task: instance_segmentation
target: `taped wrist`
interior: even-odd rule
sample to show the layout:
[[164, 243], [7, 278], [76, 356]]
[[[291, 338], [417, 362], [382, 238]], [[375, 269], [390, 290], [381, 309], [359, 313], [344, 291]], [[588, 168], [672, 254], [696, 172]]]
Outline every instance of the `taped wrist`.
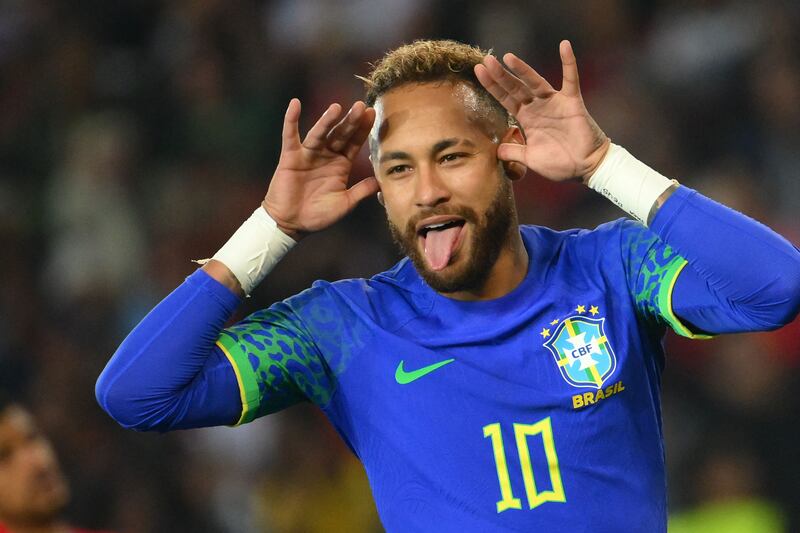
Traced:
[[660, 174], [635, 158], [625, 148], [612, 143], [603, 161], [588, 182], [589, 187], [603, 195], [634, 218], [646, 225], [650, 212], [660, 195], [676, 182]]
[[239, 228], [212, 258], [228, 267], [240, 283], [244, 292], [247, 296], [266, 276], [296, 243], [293, 239], [281, 231], [263, 207], [259, 207], [253, 213]]

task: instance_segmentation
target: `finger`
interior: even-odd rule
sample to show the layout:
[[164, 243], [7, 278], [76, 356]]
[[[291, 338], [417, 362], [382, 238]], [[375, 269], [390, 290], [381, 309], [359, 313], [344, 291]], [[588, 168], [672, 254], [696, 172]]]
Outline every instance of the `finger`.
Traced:
[[507, 93], [494, 79], [484, 64], [479, 64], [474, 67], [474, 72], [480, 83], [495, 99], [501, 102], [507, 97]]
[[512, 162], [517, 162], [526, 165], [525, 152], [526, 154], [526, 146], [518, 143], [503, 143], [498, 146], [497, 155], [500, 160]]
[[567, 40], [562, 40], [559, 48], [562, 65], [562, 73], [563, 78], [561, 92], [568, 96], [580, 96], [579, 78], [576, 58], [571, 43]]
[[295, 148], [300, 145], [299, 130], [299, 120], [301, 108], [300, 100], [296, 98], [292, 98], [289, 103], [286, 112], [283, 125], [282, 140], [282, 150]]
[[366, 106], [363, 102], [358, 101], [353, 104], [348, 112], [342, 120], [329, 132], [327, 142], [327, 147], [332, 151], [339, 153], [343, 150], [358, 127]]
[[485, 86], [501, 104], [514, 115], [520, 107], [533, 101], [534, 95], [524, 82], [512, 74], [503, 67], [497, 59], [492, 56], [485, 56], [483, 64], [493, 83], [489, 86]]
[[344, 155], [351, 161], [357, 156], [361, 148], [368, 138], [371, 132], [375, 118], [375, 112], [374, 108], [366, 108], [361, 117], [361, 120], [356, 130], [350, 139], [343, 151]]
[[337, 102], [330, 105], [308, 132], [302, 143], [306, 148], [313, 150], [319, 150], [325, 147], [327, 140], [327, 136], [335, 124], [338, 122], [342, 112], [342, 108]]
[[364, 199], [375, 194], [379, 191], [379, 186], [375, 177], [368, 177], [355, 184], [346, 191], [348, 199], [348, 203], [351, 209]]
[[512, 53], [506, 53], [503, 58], [505, 63], [513, 73], [521, 79], [528, 86], [535, 96], [541, 98], [546, 97], [555, 92], [555, 90], [545, 78], [524, 61]]

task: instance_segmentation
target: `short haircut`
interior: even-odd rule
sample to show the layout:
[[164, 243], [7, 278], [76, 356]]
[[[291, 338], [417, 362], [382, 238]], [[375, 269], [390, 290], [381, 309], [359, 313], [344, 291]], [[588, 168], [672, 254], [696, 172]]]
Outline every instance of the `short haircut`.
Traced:
[[372, 107], [380, 96], [400, 86], [411, 83], [448, 82], [464, 82], [470, 86], [478, 97], [481, 106], [486, 106], [486, 110], [495, 115], [500, 122], [510, 125], [516, 123], [506, 110], [480, 83], [474, 73], [474, 66], [481, 63], [485, 56], [491, 54], [491, 50], [486, 50], [452, 40], [418, 40], [390, 51], [374, 65], [367, 77], [358, 77], [364, 82], [366, 90], [366, 103]]

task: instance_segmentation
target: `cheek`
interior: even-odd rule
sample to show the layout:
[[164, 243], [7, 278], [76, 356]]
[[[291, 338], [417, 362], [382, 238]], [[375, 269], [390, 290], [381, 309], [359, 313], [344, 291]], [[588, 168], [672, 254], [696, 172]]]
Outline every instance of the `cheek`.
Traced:
[[502, 168], [488, 165], [475, 165], [469, 168], [454, 169], [451, 174], [451, 188], [454, 202], [475, 207], [490, 203], [494, 197], [498, 187], [502, 185], [499, 179], [503, 179]]
[[24, 488], [25, 485], [20, 475], [15, 473], [8, 468], [4, 468], [0, 475], [0, 515], [7, 514], [12, 511], [16, 511], [20, 509], [27, 498]]
[[396, 226], [400, 228], [404, 228], [406, 223], [410, 216], [411, 210], [410, 205], [407, 200], [402, 194], [397, 194], [401, 191], [391, 190], [383, 193], [384, 207], [388, 220]]
[[401, 216], [394, 212], [387, 206], [386, 211], [387, 221], [402, 232], [404, 232], [407, 224], [408, 218], [407, 216]]

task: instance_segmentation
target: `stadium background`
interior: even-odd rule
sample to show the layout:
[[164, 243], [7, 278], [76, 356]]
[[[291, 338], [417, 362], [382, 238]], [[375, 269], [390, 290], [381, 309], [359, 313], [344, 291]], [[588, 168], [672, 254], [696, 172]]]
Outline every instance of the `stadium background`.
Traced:
[[[792, 2], [568, 0], [557, 1], [299, 0], [69, 1], [3, 0], [0, 11], [0, 384], [29, 405], [54, 441], [74, 489], [70, 517], [75, 524], [127, 532], [380, 531], [362, 471], [318, 412], [302, 406], [245, 427], [151, 435], [123, 431], [101, 412], [93, 397], [94, 381], [118, 343], [143, 314], [196, 267], [188, 260], [210, 256], [262, 198], [278, 154], [282, 114], [290, 97], [302, 98], [306, 125], [332, 100], [347, 104], [362, 95], [356, 75], [389, 48], [419, 37], [455, 38], [503, 52], [513, 50], [555, 81], [560, 78], [557, 41], [569, 37], [576, 48], [586, 103], [599, 124], [615, 140], [655, 168], [778, 229], [796, 243], [800, 242], [800, 107], [799, 4]], [[690, 343], [671, 336], [663, 403], [672, 510], [683, 515], [684, 530], [706, 508], [757, 516], [763, 526], [775, 517], [799, 531], [800, 475], [795, 429], [799, 407], [800, 323], [780, 331]], [[239, 316], [306, 288], [313, 280], [371, 275], [396, 261], [380, 206], [370, 199], [342, 223], [307, 240], [287, 258], [245, 304]], [[593, 225], [621, 215], [610, 204], [578, 184], [554, 185], [530, 176], [515, 187], [522, 221], [561, 228]], [[721, 527], [723, 518], [703, 516], [705, 526]], [[363, 156], [353, 174], [370, 175]]]

